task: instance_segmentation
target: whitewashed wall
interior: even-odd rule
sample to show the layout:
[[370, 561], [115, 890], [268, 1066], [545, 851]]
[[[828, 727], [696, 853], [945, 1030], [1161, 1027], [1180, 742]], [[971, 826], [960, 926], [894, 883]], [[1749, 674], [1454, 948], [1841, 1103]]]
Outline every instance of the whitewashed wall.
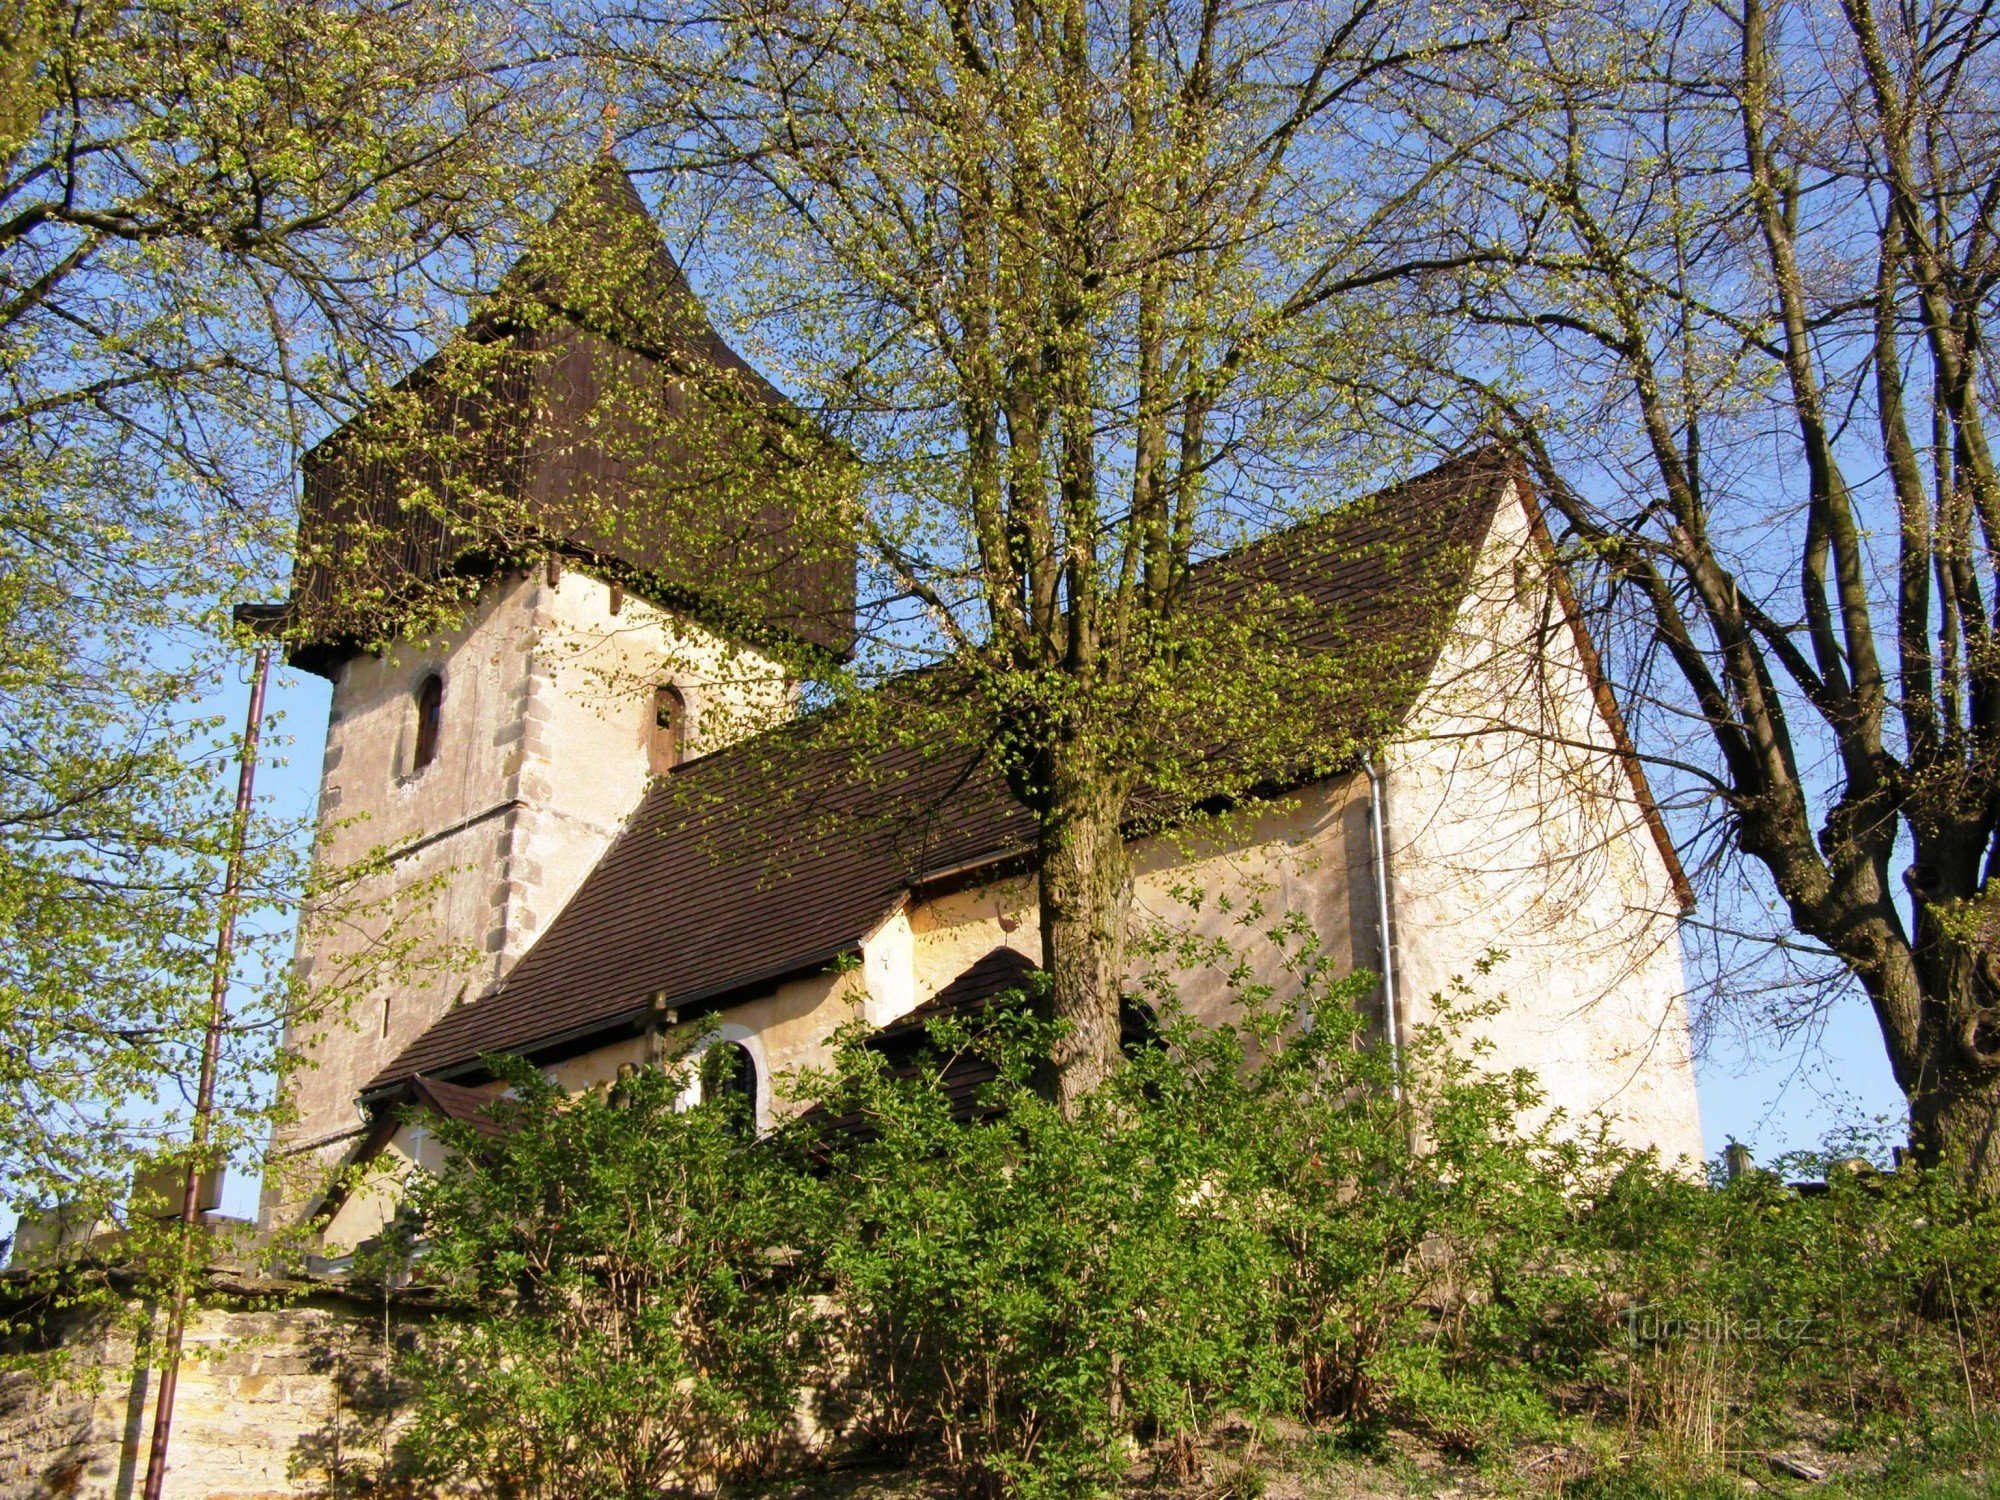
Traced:
[[1504, 998], [1504, 1010], [1475, 1031], [1492, 1043], [1491, 1065], [1533, 1069], [1555, 1105], [1578, 1121], [1601, 1115], [1628, 1143], [1656, 1146], [1668, 1160], [1702, 1154], [1685, 1000], [1678, 897], [1610, 728], [1594, 701], [1591, 681], [1520, 502], [1504, 504], [1434, 675], [1403, 737], [1385, 756], [1393, 885], [1405, 1015], [1418, 1024], [1434, 1015], [1433, 998], [1466, 980], [1476, 1001]]

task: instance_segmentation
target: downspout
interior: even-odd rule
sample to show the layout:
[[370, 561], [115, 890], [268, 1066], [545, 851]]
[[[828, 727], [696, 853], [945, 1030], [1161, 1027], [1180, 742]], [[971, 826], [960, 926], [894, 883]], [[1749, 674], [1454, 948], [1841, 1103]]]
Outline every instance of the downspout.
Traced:
[[1370, 812], [1385, 1034], [1392, 1067], [1396, 1097], [1400, 1098], [1400, 1030], [1390, 893], [1385, 782], [1372, 757], [1364, 761], [1370, 792]]

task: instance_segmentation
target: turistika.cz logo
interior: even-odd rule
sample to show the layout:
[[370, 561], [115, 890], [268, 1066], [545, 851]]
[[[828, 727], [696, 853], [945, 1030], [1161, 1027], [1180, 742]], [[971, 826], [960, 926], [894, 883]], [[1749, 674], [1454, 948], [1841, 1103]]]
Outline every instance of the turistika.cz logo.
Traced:
[[1647, 1305], [1637, 1305], [1623, 1309], [1619, 1315], [1630, 1348], [1676, 1342], [1741, 1343], [1777, 1342], [1796, 1343], [1809, 1341], [1814, 1319], [1807, 1317], [1743, 1317], [1732, 1311], [1696, 1316], [1667, 1315]]

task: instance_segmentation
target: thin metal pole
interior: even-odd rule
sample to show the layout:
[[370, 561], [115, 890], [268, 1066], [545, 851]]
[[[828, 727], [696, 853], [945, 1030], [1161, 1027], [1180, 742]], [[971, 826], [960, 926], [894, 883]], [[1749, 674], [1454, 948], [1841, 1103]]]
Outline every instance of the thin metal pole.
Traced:
[[[199, 1219], [198, 1198], [202, 1156], [210, 1138], [220, 1046], [224, 1028], [244, 852], [253, 794], [262, 719], [273, 649], [266, 641], [257, 647], [247, 720], [240, 753], [238, 787], [219, 920], [208, 1013], [181, 1214], [182, 1249], [188, 1248]], [[160, 1500], [166, 1475], [168, 1450], [189, 1297], [187, 1266], [177, 1268], [143, 1492], [144, 1500]]]

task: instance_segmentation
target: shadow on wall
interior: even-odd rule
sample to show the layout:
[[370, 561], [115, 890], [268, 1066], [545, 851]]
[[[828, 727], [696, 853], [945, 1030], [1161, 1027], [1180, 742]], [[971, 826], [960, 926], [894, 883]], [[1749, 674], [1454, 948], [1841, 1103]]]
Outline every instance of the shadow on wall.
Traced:
[[334, 1500], [365, 1496], [381, 1500], [419, 1493], [395, 1467], [393, 1448], [399, 1397], [394, 1364], [412, 1346], [416, 1330], [406, 1322], [399, 1328], [385, 1306], [377, 1339], [365, 1336], [373, 1330], [356, 1329], [357, 1337], [324, 1343], [309, 1350], [309, 1369], [327, 1383], [329, 1398], [324, 1422], [297, 1437], [288, 1464], [288, 1475], [299, 1493]]
[[[173, 1429], [167, 1496], [392, 1497], [418, 1495], [384, 1458], [393, 1444], [398, 1393], [389, 1370], [428, 1312], [319, 1283], [235, 1283], [192, 1320]], [[74, 1378], [49, 1381], [23, 1369], [0, 1374], [0, 1495], [48, 1499], [135, 1500], [143, 1486], [156, 1387], [143, 1350], [147, 1308], [133, 1301], [122, 1318], [80, 1317], [54, 1333], [52, 1344], [72, 1361]]]

